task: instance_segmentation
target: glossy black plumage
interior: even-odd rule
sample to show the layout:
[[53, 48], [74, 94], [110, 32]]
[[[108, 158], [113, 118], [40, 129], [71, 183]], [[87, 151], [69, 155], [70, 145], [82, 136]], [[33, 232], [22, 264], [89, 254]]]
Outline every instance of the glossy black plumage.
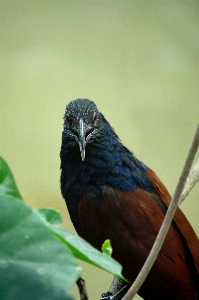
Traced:
[[[151, 248], [162, 222], [167, 207], [170, 201], [170, 196], [167, 191], [154, 172], [137, 159], [120, 141], [114, 131], [93, 102], [87, 99], [77, 99], [68, 104], [64, 117], [64, 128], [62, 136], [62, 143], [60, 155], [61, 159], [61, 190], [69, 211], [71, 219], [78, 233], [99, 250], [105, 239], [110, 238], [113, 248], [113, 255], [124, 267], [123, 274], [131, 281], [135, 279]], [[199, 242], [191, 226], [182, 212], [178, 209], [166, 239], [157, 260], [139, 293], [145, 299], [197, 299], [199, 283]]]

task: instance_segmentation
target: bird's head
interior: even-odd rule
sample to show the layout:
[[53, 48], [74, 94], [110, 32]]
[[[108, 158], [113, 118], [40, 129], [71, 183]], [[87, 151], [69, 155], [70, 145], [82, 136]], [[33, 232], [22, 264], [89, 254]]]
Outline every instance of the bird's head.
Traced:
[[87, 99], [77, 99], [72, 101], [66, 106], [66, 110], [64, 116], [64, 137], [66, 137], [73, 143], [71, 144], [78, 143], [82, 160], [84, 161], [85, 157], [85, 151], [87, 143], [91, 143], [99, 137], [101, 130], [103, 126], [103, 117], [98, 110], [94, 102]]

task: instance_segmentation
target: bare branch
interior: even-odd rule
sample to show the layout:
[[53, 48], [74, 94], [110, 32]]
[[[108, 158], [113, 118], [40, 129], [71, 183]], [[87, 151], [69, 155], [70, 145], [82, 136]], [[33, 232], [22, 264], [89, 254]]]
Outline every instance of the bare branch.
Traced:
[[198, 126], [190, 149], [181, 175], [174, 194], [161, 227], [154, 244], [150, 253], [146, 261], [136, 279], [126, 294], [121, 300], [131, 300], [135, 295], [143, 283], [152, 267], [156, 259], [161, 248], [169, 228], [174, 215], [178, 205], [179, 199], [182, 193], [188, 175], [196, 153], [199, 145], [199, 124]]
[[199, 159], [194, 166], [192, 168], [187, 179], [184, 189], [179, 201], [178, 205], [179, 205], [183, 202], [195, 185], [199, 180]]

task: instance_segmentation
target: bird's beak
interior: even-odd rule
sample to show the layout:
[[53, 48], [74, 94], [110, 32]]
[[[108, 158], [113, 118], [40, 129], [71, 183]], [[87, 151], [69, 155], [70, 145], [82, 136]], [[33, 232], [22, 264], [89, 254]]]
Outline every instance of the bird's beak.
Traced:
[[79, 144], [80, 150], [82, 161], [84, 161], [85, 157], [85, 149], [86, 145], [85, 136], [85, 130], [84, 123], [82, 118], [80, 118], [79, 123]]

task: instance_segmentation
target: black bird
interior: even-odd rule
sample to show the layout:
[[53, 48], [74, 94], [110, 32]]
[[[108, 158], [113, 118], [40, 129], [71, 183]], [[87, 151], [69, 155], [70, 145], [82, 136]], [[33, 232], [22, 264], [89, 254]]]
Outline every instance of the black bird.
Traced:
[[[123, 265], [123, 275], [133, 283], [151, 249], [163, 220], [171, 198], [167, 190], [153, 171], [135, 157], [121, 142], [111, 126], [97, 108], [94, 102], [87, 99], [76, 99], [67, 105], [64, 117], [64, 129], [62, 135], [62, 142], [60, 155], [61, 159], [61, 192], [66, 202], [71, 219], [78, 234], [99, 250], [103, 242], [109, 238], [113, 247], [113, 257]], [[167, 236], [156, 261], [138, 294], [145, 299], [177, 300], [189, 299], [187, 300], [199, 299], [199, 241], [192, 227], [180, 209], [178, 208]]]

